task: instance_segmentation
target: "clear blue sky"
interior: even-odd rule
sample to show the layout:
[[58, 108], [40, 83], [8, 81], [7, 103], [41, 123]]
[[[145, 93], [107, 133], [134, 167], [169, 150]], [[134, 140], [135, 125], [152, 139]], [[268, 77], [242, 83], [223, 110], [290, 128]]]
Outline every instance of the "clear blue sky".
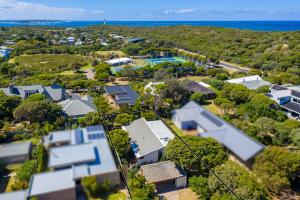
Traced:
[[100, 20], [104, 19], [111, 20], [300, 20], [300, 0], [0, 0], [0, 20], [13, 19], [53, 19], [76, 20]]

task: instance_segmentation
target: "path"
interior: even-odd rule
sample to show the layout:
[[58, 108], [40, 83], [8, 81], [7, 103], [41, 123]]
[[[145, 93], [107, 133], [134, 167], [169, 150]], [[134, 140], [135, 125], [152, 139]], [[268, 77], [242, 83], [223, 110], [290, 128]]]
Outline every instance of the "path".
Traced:
[[85, 70], [84, 70], [86, 77], [90, 80], [94, 80], [94, 73], [92, 69], [87, 69]]

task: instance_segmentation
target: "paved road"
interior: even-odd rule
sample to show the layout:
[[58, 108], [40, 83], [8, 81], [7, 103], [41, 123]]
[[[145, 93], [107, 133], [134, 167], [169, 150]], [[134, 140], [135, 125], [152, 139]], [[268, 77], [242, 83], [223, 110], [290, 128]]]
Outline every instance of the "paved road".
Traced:
[[225, 63], [221, 61], [220, 60], [219, 66], [230, 70], [231, 69], [236, 70], [242, 72], [248, 72], [252, 69], [247, 68], [234, 66], [227, 63]]

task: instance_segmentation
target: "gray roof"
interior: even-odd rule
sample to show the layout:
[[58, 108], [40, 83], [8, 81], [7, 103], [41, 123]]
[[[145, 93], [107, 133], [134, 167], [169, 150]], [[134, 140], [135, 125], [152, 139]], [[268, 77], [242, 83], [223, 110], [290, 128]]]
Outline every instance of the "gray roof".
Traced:
[[91, 112], [95, 112], [98, 110], [93, 102], [93, 99], [89, 97], [84, 96], [80, 98], [77, 98], [77, 97], [70, 99], [68, 99], [58, 103], [60, 105], [61, 105], [63, 110], [66, 114], [67, 115], [71, 117], [79, 116], [83, 116]]
[[160, 141], [160, 140], [155, 134], [153, 130], [147, 123], [145, 119], [141, 118], [132, 122], [130, 125], [124, 127], [128, 132], [132, 142], [138, 145], [139, 151], [138, 150], [140, 157], [141, 157], [155, 151], [164, 147], [164, 146]]
[[9, 192], [0, 194], [0, 200], [26, 200], [27, 198], [27, 190], [19, 190], [21, 191]]
[[246, 81], [242, 83], [240, 84], [242, 84], [249, 89], [254, 90], [259, 88], [263, 86], [267, 86], [271, 85], [271, 83], [267, 81], [263, 80], [255, 80], [251, 81]]
[[75, 182], [73, 178], [73, 170], [71, 169], [67, 169], [63, 170], [59, 170], [57, 171], [38, 174], [33, 175], [31, 178], [29, 185], [29, 196], [35, 196], [48, 193], [60, 191], [75, 188]]
[[243, 161], [247, 161], [255, 156], [259, 153], [264, 149], [264, 145], [245, 134], [240, 130], [234, 127], [228, 123], [211, 113], [205, 110], [205, 109], [194, 102], [191, 101], [180, 109], [174, 111], [173, 114], [177, 116], [181, 122], [187, 122], [194, 121], [198, 126], [198, 130], [204, 130], [198, 134], [202, 137], [209, 137], [213, 138], [222, 144], [234, 154]]
[[6, 95], [11, 96], [19, 96], [24, 99], [28, 97], [29, 95], [27, 94], [40, 93], [38, 94], [43, 94], [49, 99], [55, 101], [59, 101], [64, 99], [65, 97], [65, 89], [58, 85], [54, 84], [55, 85], [47, 86], [38, 85], [20, 86], [10, 86], [6, 88], [0, 88]]
[[105, 86], [104, 89], [106, 93], [106, 94], [115, 96], [114, 97], [114, 99], [117, 105], [126, 104], [130, 105], [134, 105], [139, 97], [139, 95], [128, 85], [116, 85], [114, 86]]
[[186, 176], [183, 170], [178, 166], [174, 163], [170, 161], [164, 161], [162, 162], [151, 164], [141, 166], [141, 174], [146, 177], [147, 182], [151, 183], [155, 183], [165, 181], [174, 179], [180, 177]]
[[284, 108], [297, 113], [300, 114], [300, 104], [298, 104], [292, 101], [291, 101], [287, 103], [282, 105], [280, 105]]
[[16, 156], [21, 155], [30, 154], [31, 144], [31, 142], [16, 142], [14, 143], [7, 144], [3, 145], [0, 145], [0, 157], [5, 157]]
[[205, 87], [197, 82], [193, 81], [188, 81], [185, 86], [188, 91], [193, 92], [199, 92], [207, 95], [208, 94], [216, 94], [213, 91]]

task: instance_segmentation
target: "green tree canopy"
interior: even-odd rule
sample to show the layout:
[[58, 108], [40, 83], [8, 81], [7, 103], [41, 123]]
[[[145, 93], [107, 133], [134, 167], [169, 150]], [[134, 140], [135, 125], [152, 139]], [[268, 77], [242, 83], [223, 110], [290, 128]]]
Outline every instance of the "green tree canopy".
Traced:
[[115, 122], [122, 125], [126, 125], [133, 121], [134, 117], [132, 115], [125, 113], [120, 113], [122, 114], [118, 114], [115, 119]]
[[121, 129], [117, 129], [110, 131], [109, 134], [111, 141], [113, 145], [118, 153], [120, 157], [124, 158], [128, 152], [130, 148], [129, 139], [128, 133], [125, 131]]

